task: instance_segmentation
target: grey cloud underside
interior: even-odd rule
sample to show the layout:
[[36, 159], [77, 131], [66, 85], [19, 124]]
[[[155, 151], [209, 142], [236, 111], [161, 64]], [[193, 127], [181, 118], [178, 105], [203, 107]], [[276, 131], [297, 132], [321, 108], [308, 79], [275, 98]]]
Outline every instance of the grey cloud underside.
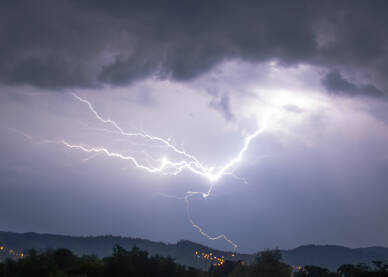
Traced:
[[338, 71], [329, 71], [326, 75], [321, 81], [324, 86], [329, 92], [333, 93], [355, 95], [362, 95], [378, 97], [383, 95], [384, 93], [373, 85], [370, 84], [358, 86], [345, 79]]
[[228, 95], [226, 94], [221, 96], [215, 97], [213, 99], [209, 104], [210, 107], [215, 109], [221, 112], [225, 119], [229, 121], [234, 119], [234, 116], [231, 109], [230, 104], [230, 99]]
[[[0, 33], [2, 40], [0, 55], [0, 81], [4, 84], [30, 84], [38, 87], [59, 89], [77, 87], [91, 87], [105, 84], [124, 85], [151, 76], [155, 76], [183, 81], [192, 79], [206, 72], [219, 63], [227, 60], [238, 59], [249, 62], [259, 62], [275, 60], [286, 66], [304, 63], [322, 66], [330, 71], [323, 83], [329, 91], [353, 94], [378, 94], [388, 86], [384, 76], [388, 73], [387, 37], [388, 33], [386, 12], [388, 4], [384, 1], [173, 1], [42, 1], [38, 3], [33, 1], [2, 1], [0, 12]], [[340, 81], [342, 71], [348, 75], [356, 72], [369, 86], [357, 85], [337, 88], [345, 83]]]

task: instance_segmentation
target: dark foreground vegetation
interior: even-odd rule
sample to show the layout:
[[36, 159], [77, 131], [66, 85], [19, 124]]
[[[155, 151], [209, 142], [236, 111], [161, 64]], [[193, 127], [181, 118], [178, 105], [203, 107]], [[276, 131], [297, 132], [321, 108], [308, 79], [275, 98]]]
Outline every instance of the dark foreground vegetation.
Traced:
[[19, 259], [8, 259], [0, 264], [0, 277], [103, 277], [107, 276], [112, 277], [191, 277], [249, 277], [253, 276], [264, 277], [284, 277], [288, 276], [301, 277], [329, 277], [333, 276], [345, 277], [374, 276], [379, 277], [388, 276], [388, 264], [378, 261], [372, 262], [373, 267], [365, 264], [354, 265], [348, 264], [340, 266], [336, 272], [331, 272], [327, 269], [316, 266], [293, 267], [282, 262], [282, 256], [279, 250], [265, 251], [258, 254], [254, 263], [248, 265], [240, 261], [227, 261], [219, 266], [211, 266], [207, 272], [191, 267], [176, 264], [172, 258], [155, 255], [150, 257], [147, 252], [134, 247], [130, 252], [119, 246], [115, 246], [112, 256], [100, 259], [96, 256], [91, 255], [79, 257], [66, 249], [49, 250], [41, 253], [31, 250]]

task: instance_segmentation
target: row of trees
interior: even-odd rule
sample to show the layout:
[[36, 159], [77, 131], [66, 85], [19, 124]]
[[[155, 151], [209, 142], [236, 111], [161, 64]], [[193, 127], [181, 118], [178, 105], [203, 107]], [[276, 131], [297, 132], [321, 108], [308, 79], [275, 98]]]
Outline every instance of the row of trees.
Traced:
[[331, 272], [326, 268], [311, 265], [302, 267], [292, 267], [282, 262], [282, 256], [280, 250], [268, 250], [258, 254], [254, 263], [245, 267], [241, 262], [235, 262], [227, 261], [224, 267], [212, 267], [209, 271], [211, 277], [281, 277], [361, 277], [388, 277], [388, 264], [381, 261], [373, 261], [371, 266], [364, 264], [352, 265], [354, 264], [344, 264], [338, 268], [337, 272]]
[[43, 253], [38, 253], [33, 250], [29, 251], [25, 258], [17, 260], [9, 259], [0, 264], [0, 277], [90, 277], [170, 277], [286, 277], [366, 277], [370, 276], [381, 277], [388, 276], [388, 264], [378, 261], [373, 262], [373, 267], [364, 264], [354, 265], [342, 265], [337, 272], [331, 272], [327, 269], [316, 266], [309, 266], [294, 268], [282, 262], [282, 258], [280, 250], [265, 251], [258, 254], [254, 263], [247, 265], [243, 262], [227, 261], [221, 266], [212, 266], [207, 273], [197, 269], [176, 264], [172, 258], [157, 256], [149, 256], [147, 252], [135, 247], [130, 251], [116, 245], [112, 256], [102, 259], [92, 256], [77, 257], [70, 251], [66, 249], [51, 250]]
[[23, 259], [15, 260], [9, 259], [0, 265], [0, 277], [100, 277], [160, 277], [201, 277], [201, 272], [196, 269], [176, 264], [172, 258], [167, 258], [156, 255], [150, 257], [147, 252], [141, 250], [135, 246], [130, 252], [119, 246], [115, 246], [113, 255], [104, 259], [100, 259], [95, 256], [89, 256], [77, 257], [70, 251], [66, 249], [50, 250], [43, 253], [38, 253], [31, 249]]

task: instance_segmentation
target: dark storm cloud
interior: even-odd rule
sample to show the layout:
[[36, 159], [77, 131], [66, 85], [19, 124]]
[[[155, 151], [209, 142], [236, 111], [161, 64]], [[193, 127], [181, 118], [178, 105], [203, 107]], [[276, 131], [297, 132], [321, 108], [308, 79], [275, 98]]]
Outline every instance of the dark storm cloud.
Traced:
[[[0, 19], [2, 44], [0, 52], [0, 82], [8, 84], [27, 84], [47, 88], [87, 87], [105, 84], [124, 85], [151, 75], [183, 81], [193, 79], [223, 61], [237, 59], [252, 62], [261, 62], [275, 59], [285, 66], [303, 63], [313, 64], [329, 69], [336, 68], [342, 71], [359, 73], [370, 85], [366, 92], [383, 90], [387, 85], [384, 77], [388, 71], [388, 57], [386, 49], [388, 35], [386, 11], [388, 4], [384, 1], [327, 1], [323, 2], [303, 1], [160, 1], [45, 1], [36, 2], [28, 1], [4, 1], [1, 5]], [[330, 72], [326, 77], [328, 90], [337, 91], [330, 86], [337, 76]]]
[[358, 86], [350, 82], [343, 78], [341, 74], [337, 71], [329, 71], [326, 75], [321, 81], [325, 88], [330, 92], [335, 93], [339, 93], [351, 95], [356, 95], [361, 94], [371, 96], [380, 96], [384, 93], [378, 89], [374, 86], [369, 84], [367, 85]]

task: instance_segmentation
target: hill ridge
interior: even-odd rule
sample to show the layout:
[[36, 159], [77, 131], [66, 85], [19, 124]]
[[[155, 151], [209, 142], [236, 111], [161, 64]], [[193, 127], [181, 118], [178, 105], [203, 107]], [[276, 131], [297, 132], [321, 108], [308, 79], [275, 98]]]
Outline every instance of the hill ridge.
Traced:
[[[39, 250], [44, 250], [52, 248], [67, 248], [77, 255], [86, 255], [95, 254], [100, 257], [111, 256], [114, 245], [119, 245], [127, 249], [131, 248], [135, 245], [140, 248], [147, 251], [151, 255], [158, 254], [164, 256], [170, 256], [175, 259], [177, 263], [205, 269], [209, 266], [209, 262], [202, 260], [195, 255], [195, 251], [204, 252], [211, 252], [218, 256], [224, 256], [228, 259], [233, 260], [243, 260], [249, 263], [254, 260], [256, 254], [247, 254], [235, 253], [211, 248], [205, 245], [187, 240], [180, 240], [175, 243], [169, 243], [152, 241], [147, 239], [108, 235], [75, 236], [51, 234], [47, 233], [44, 234], [32, 232], [19, 233], [15, 232], [0, 231], [0, 242], [11, 248], [21, 250], [25, 250], [33, 248]], [[369, 263], [373, 260], [381, 260], [388, 261], [388, 248], [380, 246], [374, 246], [358, 248], [352, 248], [339, 245], [326, 245], [308, 244], [285, 250], [281, 250], [285, 262], [291, 265], [316, 265], [326, 267], [332, 270], [336, 270], [339, 265], [347, 263]]]

